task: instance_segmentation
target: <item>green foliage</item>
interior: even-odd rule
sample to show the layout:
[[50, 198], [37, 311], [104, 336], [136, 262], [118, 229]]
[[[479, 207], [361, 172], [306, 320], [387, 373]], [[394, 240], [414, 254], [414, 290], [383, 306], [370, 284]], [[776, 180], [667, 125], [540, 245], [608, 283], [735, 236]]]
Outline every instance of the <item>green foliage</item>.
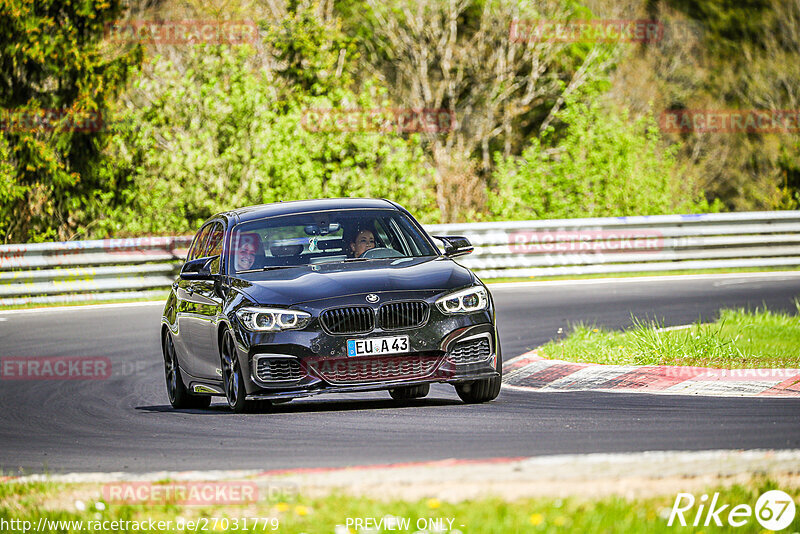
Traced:
[[[260, 11], [236, 0], [225, 13], [253, 13], [261, 29], [261, 41], [250, 46], [157, 46], [161, 55], [152, 56], [131, 85], [128, 80], [141, 64], [144, 50], [137, 46], [121, 53], [119, 45], [103, 40], [104, 26], [125, 16], [122, 0], [5, 0], [0, 7], [0, 157], [0, 242], [189, 232], [215, 211], [256, 203], [325, 196], [383, 196], [402, 202], [424, 221], [547, 218], [715, 211], [724, 203], [730, 209], [793, 209], [800, 205], [800, 137], [794, 132], [783, 135], [660, 134], [646, 109], [797, 108], [800, 73], [797, 60], [800, 10], [792, 3], [769, 0], [662, 0], [630, 3], [671, 28], [692, 18], [689, 39], [666, 37], [663, 42], [629, 46], [630, 54], [619, 61], [619, 46], [578, 43], [540, 46], [530, 60], [507, 63], [531, 44], [520, 43], [507, 53], [509, 19], [602, 19], [579, 0], [540, 3], [470, 0], [458, 14], [453, 44], [441, 39], [444, 15], [453, 5], [436, 0], [421, 1], [418, 13], [408, 3], [342, 0], [328, 4], [290, 1]], [[459, 127], [445, 134], [427, 135], [314, 131], [310, 110], [421, 106], [420, 102], [455, 110]], [[168, 1], [134, 5], [134, 17], [171, 19], [175, 10], [214, 8]], [[47, 109], [69, 114], [44, 127], [14, 128], [7, 117], [40, 115]], [[76, 131], [69, 122], [90, 117], [115, 118], [111, 128]], [[576, 90], [570, 82], [588, 59], [594, 66]], [[551, 112], [566, 95], [567, 100], [550, 127]], [[603, 101], [624, 102], [629, 113]], [[522, 81], [536, 69], [534, 86]]]
[[[424, 221], [435, 222], [436, 212], [430, 184], [432, 178], [418, 139], [406, 139], [394, 134], [351, 132], [316, 132], [311, 110], [333, 108], [372, 108], [384, 104], [368, 85], [363, 94], [353, 95], [336, 76], [323, 77], [319, 71], [331, 67], [318, 49], [325, 27], [305, 17], [290, 16], [289, 24], [301, 24], [304, 44], [293, 51], [313, 58], [301, 84], [298, 70], [282, 68], [277, 74], [256, 67], [262, 59], [252, 47], [198, 46], [185, 54], [180, 65], [160, 57], [154, 58], [143, 77], [136, 81], [134, 92], [138, 96], [121, 120], [123, 128], [112, 149], [119, 175], [132, 177], [134, 192], [129, 209], [115, 211], [94, 227], [99, 235], [143, 234], [194, 231], [201, 222], [216, 212], [248, 205], [307, 198], [361, 196], [390, 198], [405, 205]], [[292, 62], [305, 65], [305, 59], [295, 56]], [[322, 90], [327, 96], [314, 96]]]
[[9, 221], [13, 215], [9, 208], [17, 203], [25, 194], [25, 188], [17, 183], [15, 169], [10, 159], [10, 148], [5, 137], [0, 135], [0, 221]]
[[[632, 50], [615, 82], [618, 101], [639, 110], [649, 102], [656, 101], [658, 109], [724, 110], [756, 110], [771, 111], [796, 109], [800, 98], [800, 63], [797, 59], [800, 46], [800, 4], [781, 0], [659, 0], [645, 2], [650, 17], [662, 21], [665, 29], [664, 40]], [[739, 211], [782, 209], [797, 209], [800, 204], [800, 177], [797, 149], [800, 137], [796, 129], [778, 134], [759, 132], [709, 133], [703, 132], [666, 133], [668, 139], [681, 142], [681, 149], [675, 156], [685, 165], [686, 173], [700, 178], [708, 198], [720, 199], [727, 209]]]
[[619, 113], [607, 110], [596, 100], [587, 105], [572, 99], [558, 115], [565, 125], [563, 135], [557, 139], [551, 127], [540, 139], [534, 137], [520, 158], [496, 158], [497, 169], [494, 174], [497, 188], [490, 193], [490, 209], [495, 219], [529, 219], [648, 215], [681, 212], [706, 212], [713, 209], [693, 191], [692, 184], [680, 183], [675, 179], [678, 171], [673, 146], [663, 150], [659, 132], [651, 115], [631, 120], [626, 109]]
[[312, 7], [302, 7], [290, 11], [280, 24], [267, 27], [265, 42], [270, 43], [278, 66], [276, 70], [286, 81], [297, 86], [304, 93], [315, 96], [335, 94], [342, 88], [349, 87], [351, 80], [350, 74], [345, 66], [352, 67], [357, 57], [355, 40], [342, 32], [339, 18], [326, 23], [321, 22]]
[[702, 21], [707, 32], [706, 43], [717, 54], [724, 56], [725, 61], [718, 64], [722, 66], [726, 62], [736, 58], [741, 52], [741, 42], [757, 40], [766, 15], [771, 7], [771, 0], [669, 0], [667, 3], [685, 12], [696, 20]]
[[[141, 52], [137, 47], [118, 57], [106, 58], [100, 47], [105, 23], [116, 20], [122, 11], [121, 2], [115, 0], [86, 2], [74, 2], [70, 0], [11, 0], [0, 3], [0, 96], [5, 127], [0, 135], [0, 150], [3, 156], [0, 168], [0, 239], [5, 242], [74, 237], [92, 219], [100, 202], [114, 201], [114, 185], [106, 181], [107, 177], [95, 171], [107, 139], [106, 133], [91, 126], [84, 132], [70, 124], [92, 117], [106, 117], [109, 106], [123, 86], [130, 72], [140, 62]], [[18, 125], [15, 120], [43, 116], [49, 110], [56, 110], [49, 125], [36, 124]]]

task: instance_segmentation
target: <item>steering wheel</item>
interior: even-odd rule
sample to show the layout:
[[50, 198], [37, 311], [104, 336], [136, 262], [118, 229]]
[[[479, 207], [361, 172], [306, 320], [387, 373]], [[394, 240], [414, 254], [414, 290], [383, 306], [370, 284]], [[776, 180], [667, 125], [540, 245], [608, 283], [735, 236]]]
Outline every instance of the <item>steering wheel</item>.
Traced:
[[374, 259], [389, 258], [402, 257], [403, 254], [391, 248], [383, 247], [378, 247], [367, 250], [363, 253], [361, 257], [366, 258]]

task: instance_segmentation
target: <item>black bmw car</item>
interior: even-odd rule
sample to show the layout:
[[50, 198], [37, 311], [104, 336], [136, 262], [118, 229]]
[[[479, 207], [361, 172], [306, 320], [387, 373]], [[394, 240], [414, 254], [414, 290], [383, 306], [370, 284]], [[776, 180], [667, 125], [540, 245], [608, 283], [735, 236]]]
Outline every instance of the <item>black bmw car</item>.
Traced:
[[427, 396], [431, 383], [451, 383], [463, 401], [474, 404], [494, 399], [500, 391], [502, 362], [492, 297], [486, 286], [469, 270], [451, 259], [473, 251], [467, 238], [450, 236], [436, 237], [442, 244], [443, 252], [409, 212], [392, 201], [370, 199], [327, 199], [287, 202], [244, 208], [218, 214], [207, 221], [194, 238], [187, 257], [163, 310], [161, 337], [168, 395], [173, 408], [208, 407], [213, 396], [224, 396], [235, 413], [266, 403], [280, 402], [321, 393], [385, 390], [396, 400]]

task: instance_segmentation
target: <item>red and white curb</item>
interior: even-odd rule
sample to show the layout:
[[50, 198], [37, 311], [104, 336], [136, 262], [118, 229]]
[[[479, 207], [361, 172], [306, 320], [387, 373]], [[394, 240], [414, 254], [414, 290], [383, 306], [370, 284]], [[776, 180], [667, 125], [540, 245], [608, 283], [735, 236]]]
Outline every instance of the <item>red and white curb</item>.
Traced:
[[545, 392], [574, 391], [586, 391], [658, 393], [682, 395], [785, 397], [800, 397], [800, 369], [720, 369], [697, 367], [663, 366], [607, 365], [587, 363], [577, 363], [543, 358], [534, 350], [512, 359], [504, 363], [504, 387]]

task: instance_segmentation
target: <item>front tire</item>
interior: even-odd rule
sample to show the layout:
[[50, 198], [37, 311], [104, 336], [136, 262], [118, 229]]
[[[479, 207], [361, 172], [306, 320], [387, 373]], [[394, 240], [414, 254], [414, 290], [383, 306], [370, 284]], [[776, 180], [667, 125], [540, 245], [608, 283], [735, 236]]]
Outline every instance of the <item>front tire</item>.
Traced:
[[502, 364], [500, 354], [497, 357], [496, 369], [499, 374], [499, 376], [493, 378], [474, 381], [455, 385], [456, 391], [461, 400], [468, 404], [484, 403], [495, 399], [499, 394], [501, 388], [502, 376]]
[[168, 396], [171, 406], [176, 409], [197, 408], [207, 408], [210, 404], [211, 400], [211, 396], [196, 395], [190, 394], [183, 382], [173, 342], [169, 333], [165, 332], [162, 346], [165, 368], [165, 376]]
[[224, 390], [229, 407], [236, 413], [241, 413], [245, 412], [247, 407], [245, 387], [233, 336], [230, 331], [226, 329], [221, 344], [221, 359]]
[[243, 375], [236, 350], [235, 342], [232, 334], [230, 330], [226, 330], [223, 336], [221, 347], [221, 358], [223, 377], [223, 384], [228, 404], [234, 413], [247, 413], [256, 412], [268, 409], [273, 404], [268, 400], [258, 401], [247, 401]]
[[426, 397], [430, 390], [430, 384], [423, 384], [416, 386], [407, 386], [390, 389], [389, 392], [390, 396], [395, 400], [407, 400]]

